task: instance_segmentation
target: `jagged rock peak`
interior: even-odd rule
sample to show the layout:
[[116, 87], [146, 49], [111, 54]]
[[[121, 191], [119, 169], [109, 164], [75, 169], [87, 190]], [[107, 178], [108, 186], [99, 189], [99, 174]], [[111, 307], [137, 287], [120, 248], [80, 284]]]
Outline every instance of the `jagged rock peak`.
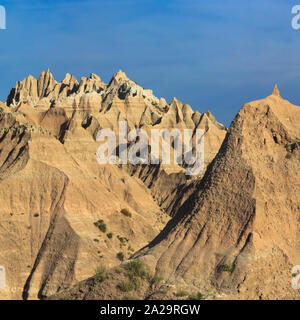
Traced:
[[109, 83], [109, 86], [117, 86], [125, 82], [127, 82], [131, 81], [124, 72], [120, 69], [118, 72], [113, 75]]
[[181, 101], [180, 101], [175, 97], [173, 97], [171, 101], [171, 104], [169, 105], [174, 105], [175, 103], [175, 105], [179, 103], [181, 103]]
[[100, 77], [101, 76], [96, 75], [98, 74], [92, 73], [90, 75], [90, 79], [97, 80], [98, 81], [102, 81]]
[[129, 80], [129, 79], [125, 73], [125, 71], [124, 73], [121, 69], [112, 77], [118, 81], [124, 81]]
[[64, 84], [77, 83], [78, 85], [78, 82], [75, 76], [70, 74], [71, 73], [66, 73], [65, 77], [62, 82]]
[[[219, 290], [221, 294], [241, 299], [256, 299], [261, 296], [267, 299], [281, 298], [296, 299], [298, 294], [290, 287], [290, 270], [299, 255], [299, 210], [295, 209], [299, 207], [299, 177], [293, 179], [300, 164], [299, 124], [300, 116], [300, 108], [280, 99], [275, 100], [273, 96], [245, 104], [233, 121], [219, 152], [201, 181], [196, 183], [194, 192], [182, 206], [175, 217], [156, 239], [139, 253], [134, 256], [146, 260], [154, 271], [172, 275], [169, 280], [172, 285], [182, 279], [187, 283], [195, 284], [194, 279], [199, 279], [199, 288], [207, 284], [208, 291]], [[264, 280], [269, 273], [275, 280], [271, 283]], [[229, 276], [222, 272], [232, 266]]]
[[57, 83], [54, 78], [49, 68], [45, 71], [42, 71], [39, 76], [38, 83], [38, 95], [39, 97], [43, 97], [47, 95], [53, 90], [56, 83]]
[[275, 84], [273, 90], [272, 95], [275, 95], [280, 97], [280, 92], [277, 86], [277, 84]]
[[214, 123], [216, 122], [216, 120], [212, 113], [211, 113], [209, 109], [208, 109], [203, 113], [202, 117], [206, 116], [206, 117]]

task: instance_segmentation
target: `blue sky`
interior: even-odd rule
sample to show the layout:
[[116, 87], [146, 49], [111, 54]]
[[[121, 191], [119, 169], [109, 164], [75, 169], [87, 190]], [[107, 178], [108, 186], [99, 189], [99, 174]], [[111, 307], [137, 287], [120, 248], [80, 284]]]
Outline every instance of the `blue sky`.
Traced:
[[44, 1], [16, 0], [0, 1], [0, 5], [5, 6], [7, 13], [7, 30], [0, 30], [0, 100], [5, 100], [11, 88], [15, 86], [15, 82], [31, 74], [37, 77], [39, 72], [49, 67], [57, 80], [62, 80], [67, 71], [79, 78], [92, 72], [99, 74], [104, 81], [108, 82], [113, 73], [121, 69], [132, 79], [147, 88], [151, 88], [158, 97], [164, 96], [168, 102], [174, 96], [201, 112], [210, 109], [219, 121], [228, 126], [239, 109], [245, 102], [267, 96], [272, 90], [274, 83], [278, 84], [282, 96], [294, 103], [300, 105], [300, 32], [291, 28], [291, 9], [297, 2], [285, 0], [148, 0], [74, 0]]

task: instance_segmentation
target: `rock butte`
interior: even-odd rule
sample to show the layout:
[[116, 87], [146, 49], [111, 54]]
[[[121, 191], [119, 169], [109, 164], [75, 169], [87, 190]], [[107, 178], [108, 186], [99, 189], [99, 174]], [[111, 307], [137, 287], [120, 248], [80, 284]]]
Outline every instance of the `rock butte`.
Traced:
[[[94, 155], [99, 145], [95, 140], [98, 129], [105, 128], [117, 129], [119, 120], [128, 120], [129, 129], [140, 127], [147, 131], [153, 128], [205, 129], [205, 162], [207, 166], [216, 155], [227, 131], [225, 127], [217, 122], [209, 111], [201, 114], [175, 98], [168, 104], [165, 99], [155, 97], [152, 91], [143, 88], [128, 78], [124, 72], [118, 71], [106, 85], [95, 73], [78, 81], [68, 73], [62, 82], [56, 81], [49, 69], [39, 75], [38, 80], [31, 76], [17, 82], [5, 102], [0, 104], [0, 199], [1, 203], [0, 220], [0, 238], [1, 242], [0, 265], [5, 266], [7, 290], [0, 292], [0, 299], [34, 299], [47, 297], [94, 275], [96, 267], [102, 264], [111, 269], [120, 263], [116, 255], [121, 251], [126, 259], [155, 238], [189, 195], [189, 189], [200, 177], [187, 180], [183, 168], [177, 165], [141, 166], [99, 166]], [[127, 209], [132, 217], [120, 213]]]
[[[133, 82], [121, 71], [115, 74], [107, 85], [95, 74], [78, 82], [73, 76], [67, 74], [62, 83], [56, 82], [48, 69], [36, 80], [31, 76], [17, 84], [10, 94], [5, 105], [1, 104], [0, 200], [2, 204], [0, 238], [3, 249], [0, 253], [0, 265], [6, 266], [8, 289], [0, 298], [101, 299], [128, 299], [128, 293], [120, 290], [120, 283], [127, 280], [126, 261], [121, 265], [116, 256], [118, 252], [123, 252], [125, 260], [138, 258], [156, 281], [143, 278], [131, 293], [138, 299], [174, 299], [180, 289], [192, 294], [200, 291], [207, 299], [299, 299], [299, 291], [292, 288], [292, 266], [299, 265], [300, 255], [299, 231], [300, 215], [300, 109], [282, 98], [276, 85], [268, 98], [244, 104], [228, 130], [216, 121], [209, 111], [201, 114], [174, 98], [170, 104]], [[95, 136], [99, 129], [107, 127], [116, 130], [119, 120], [127, 119], [130, 128], [142, 128], [147, 131], [153, 128], [206, 129], [205, 152], [207, 170], [203, 176], [187, 180], [181, 166], [99, 166], [95, 158], [96, 144]], [[106, 265], [108, 280], [101, 282], [92, 277], [98, 264]], [[103, 233], [93, 224], [101, 218], [108, 229]], [[124, 208], [130, 211], [131, 216], [121, 214]], [[105, 235], [110, 232], [114, 235], [111, 239]]]
[[[175, 293], [181, 290], [191, 293], [200, 292], [208, 299], [300, 299], [300, 291], [292, 288], [291, 283], [293, 276], [290, 270], [300, 262], [300, 245], [299, 241], [300, 221], [300, 108], [281, 98], [276, 86], [273, 93], [264, 99], [248, 103], [243, 106], [233, 121], [218, 153], [208, 168], [202, 180], [195, 180], [188, 186], [189, 196], [177, 208], [175, 215], [157, 237], [142, 249], [135, 253], [131, 259], [139, 258], [150, 273], [162, 276], [164, 279], [153, 285], [144, 280], [135, 293], [136, 297], [151, 299], [168, 299], [176, 298]], [[116, 288], [124, 276], [114, 268], [108, 271], [109, 281], [96, 284], [89, 279], [66, 291], [70, 299], [125, 299], [127, 294]], [[62, 293], [50, 298], [62, 298]], [[121, 265], [122, 271], [125, 275], [126, 267]]]

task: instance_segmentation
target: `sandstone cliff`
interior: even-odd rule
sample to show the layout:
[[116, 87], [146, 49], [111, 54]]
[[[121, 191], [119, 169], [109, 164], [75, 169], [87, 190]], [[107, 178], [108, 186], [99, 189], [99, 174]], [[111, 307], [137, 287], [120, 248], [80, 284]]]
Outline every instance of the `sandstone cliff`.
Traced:
[[46, 297], [75, 284], [93, 275], [97, 266], [102, 265], [111, 268], [120, 263], [120, 259], [127, 259], [137, 250], [149, 243], [163, 228], [170, 218], [166, 211], [172, 216], [188, 194], [182, 191], [190, 182], [186, 180], [183, 167], [177, 165], [152, 167], [143, 165], [134, 169], [130, 166], [121, 167], [110, 165], [100, 166], [96, 160], [96, 152], [99, 145], [95, 138], [99, 128], [110, 128], [117, 131], [118, 120], [128, 120], [129, 128], [143, 128], [148, 132], [153, 128], [205, 128], [207, 137], [207, 165], [218, 151], [226, 133], [226, 128], [216, 122], [209, 112], [202, 114], [195, 112], [188, 106], [174, 98], [169, 106], [164, 99], [155, 97], [151, 90], [144, 89], [126, 76], [121, 70], [113, 76], [109, 84], [105, 84], [97, 75], [91, 74], [89, 78], [83, 77], [78, 82], [74, 76], [67, 74], [62, 82], [56, 81], [49, 70], [41, 73], [38, 80], [31, 76], [17, 83], [10, 93], [5, 104], [0, 104], [0, 200], [2, 205], [0, 215], [0, 238], [1, 242], [0, 265], [6, 266], [7, 290], [0, 292], [1, 299], [33, 299]]
[[[208, 168], [202, 180], [194, 181], [190, 187], [193, 191], [183, 203], [175, 216], [152, 242], [133, 256], [141, 261], [150, 273], [162, 276], [159, 284], [153, 285], [146, 278], [137, 290], [137, 296], [145, 298], [176, 298], [176, 292], [183, 290], [189, 293], [200, 292], [207, 298], [246, 299], [299, 299], [299, 290], [294, 290], [291, 285], [292, 275], [292, 266], [299, 265], [300, 253], [299, 237], [300, 225], [300, 174], [300, 108], [281, 98], [276, 87], [273, 94], [264, 99], [245, 104], [233, 121], [218, 154]], [[123, 279], [128, 276], [128, 267], [123, 265], [123, 278], [113, 269], [108, 272], [110, 280], [96, 285], [90, 279], [67, 291], [68, 298], [81, 299], [124, 298], [129, 294], [117, 289]]]

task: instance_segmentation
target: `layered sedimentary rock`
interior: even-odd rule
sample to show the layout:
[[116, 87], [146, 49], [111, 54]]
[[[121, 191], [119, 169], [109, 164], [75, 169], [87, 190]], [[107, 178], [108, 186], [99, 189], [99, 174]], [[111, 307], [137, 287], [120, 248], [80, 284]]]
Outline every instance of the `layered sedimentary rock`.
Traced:
[[[185, 129], [193, 130], [193, 146], [195, 152], [195, 134], [197, 129], [204, 129], [205, 152], [204, 156], [205, 168], [215, 156], [226, 134], [226, 128], [217, 122], [208, 110], [202, 114], [193, 111], [191, 107], [175, 98], [174, 97], [169, 106], [164, 98], [157, 99], [151, 90], [144, 89], [135, 82], [129, 79], [121, 70], [115, 74], [107, 85], [95, 74], [91, 74], [89, 78], [82, 77], [79, 84], [73, 75], [67, 74], [61, 83], [57, 82], [49, 70], [40, 73], [39, 80], [36, 80], [31, 76], [16, 84], [16, 88], [12, 89], [6, 104], [13, 110], [17, 110], [25, 117], [27, 121], [32, 122], [48, 131], [63, 143], [65, 139], [73, 135], [75, 131], [88, 131], [94, 140], [100, 129], [105, 128], [110, 128], [118, 135], [119, 121], [126, 120], [128, 124], [128, 130], [139, 128], [145, 130], [150, 138], [152, 129], [163, 130], [179, 129], [183, 133]], [[153, 196], [163, 208], [173, 215], [175, 211], [173, 209], [174, 195], [178, 193], [178, 179], [183, 183], [187, 182], [187, 177], [180, 178], [185, 171], [183, 167], [173, 163], [174, 155], [171, 142], [171, 164], [164, 164], [154, 170], [151, 166], [137, 168], [129, 166], [124, 167], [131, 175], [136, 173], [151, 188]], [[161, 192], [161, 185], [165, 185], [163, 192]], [[170, 175], [176, 172], [176, 176]]]
[[120, 71], [113, 76], [109, 84], [105, 84], [97, 75], [93, 74], [78, 81], [73, 75], [67, 74], [62, 82], [56, 81], [48, 69], [41, 73], [37, 80], [31, 76], [17, 83], [10, 93], [5, 104], [0, 104], [0, 199], [1, 203], [0, 222], [0, 237], [1, 243], [0, 264], [6, 268], [6, 290], [0, 292], [0, 299], [33, 299], [46, 297], [93, 275], [96, 267], [101, 264], [109, 268], [130, 257], [134, 252], [147, 244], [159, 233], [170, 218], [163, 208], [172, 215], [185, 197], [180, 191], [182, 186], [187, 184], [183, 166], [175, 165], [167, 167], [157, 166], [154, 173], [152, 166], [137, 166], [134, 170], [131, 166], [99, 165], [95, 156], [99, 145], [95, 138], [100, 128], [111, 128], [118, 134], [118, 120], [127, 120], [129, 129], [142, 128], [149, 133], [152, 128], [188, 128], [194, 130], [198, 127], [205, 128], [207, 137], [207, 163], [214, 157], [226, 133], [226, 128], [214, 121], [205, 113], [201, 115], [174, 98], [169, 106], [164, 99], [155, 97], [151, 91], [142, 88]]
[[299, 264], [300, 254], [299, 234], [300, 202], [299, 196], [300, 192], [300, 108], [281, 98], [276, 87], [273, 94], [265, 99], [246, 104], [240, 111], [232, 123], [228, 133], [217, 156], [209, 167], [203, 180], [199, 182], [194, 192], [180, 208], [177, 216], [154, 241], [137, 255], [147, 260], [156, 262], [151, 266], [158, 272], [164, 272], [171, 283], [181, 281], [183, 285], [194, 286], [204, 290], [214, 290], [229, 297], [253, 299], [299, 298], [299, 292], [291, 287], [292, 267]]
[[[161, 275], [163, 279], [155, 288], [144, 281], [137, 291], [140, 298], [175, 298], [178, 291], [183, 290], [188, 293], [201, 292], [205, 298], [246, 299], [299, 299], [299, 291], [292, 288], [292, 278], [296, 282], [297, 274], [292, 274], [292, 268], [300, 263], [300, 245], [299, 241], [300, 229], [300, 108], [281, 98], [278, 90], [275, 86], [273, 94], [264, 99], [245, 104], [234, 119], [219, 152], [208, 168], [202, 180], [194, 181], [190, 187], [192, 191], [180, 207], [176, 215], [150, 244], [135, 254], [132, 258], [139, 258], [152, 274]], [[120, 291], [108, 288], [120, 283], [120, 276], [114, 275], [117, 271], [111, 270], [109, 274], [112, 281], [92, 286], [90, 279], [80, 284], [80, 292], [76, 286], [68, 291], [69, 298], [78, 299], [124, 298], [125, 294]]]

